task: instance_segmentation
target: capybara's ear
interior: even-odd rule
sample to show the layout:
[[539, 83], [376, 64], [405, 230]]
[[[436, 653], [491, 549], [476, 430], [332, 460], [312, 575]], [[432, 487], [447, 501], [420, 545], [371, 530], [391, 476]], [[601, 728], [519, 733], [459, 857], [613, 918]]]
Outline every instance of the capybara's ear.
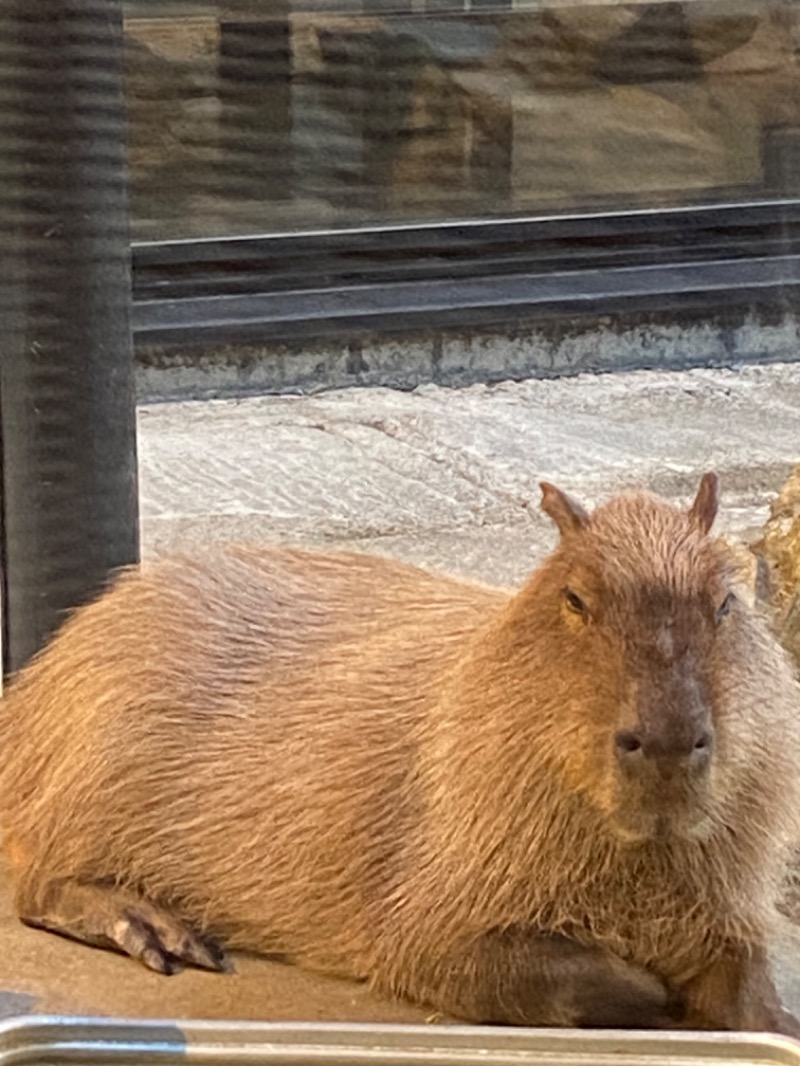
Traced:
[[704, 534], [709, 532], [715, 520], [719, 504], [719, 479], [717, 473], [709, 472], [702, 477], [697, 494], [689, 510], [689, 518]]
[[589, 519], [589, 515], [581, 505], [557, 487], [547, 482], [541, 482], [540, 487], [542, 494], [541, 506], [544, 511], [555, 523], [563, 537], [576, 533], [586, 525]]

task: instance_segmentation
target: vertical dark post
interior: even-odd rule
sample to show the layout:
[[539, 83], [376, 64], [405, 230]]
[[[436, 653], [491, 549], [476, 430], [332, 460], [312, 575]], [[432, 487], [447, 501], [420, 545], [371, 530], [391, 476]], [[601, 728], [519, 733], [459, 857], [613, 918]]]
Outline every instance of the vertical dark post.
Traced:
[[0, 432], [2, 443], [4, 666], [15, 671], [36, 652], [69, 610], [95, 594], [113, 569], [138, 559], [138, 532], [133, 365], [130, 313], [130, 259], [125, 151], [126, 131], [123, 92], [123, 46], [121, 0], [3, 0], [0, 9]]

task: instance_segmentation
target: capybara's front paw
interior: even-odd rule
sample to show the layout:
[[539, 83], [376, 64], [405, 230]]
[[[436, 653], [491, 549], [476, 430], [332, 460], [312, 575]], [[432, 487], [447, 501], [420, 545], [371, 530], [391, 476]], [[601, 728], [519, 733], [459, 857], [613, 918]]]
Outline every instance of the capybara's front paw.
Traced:
[[220, 947], [192, 930], [168, 909], [150, 902], [132, 891], [100, 883], [84, 883], [68, 878], [46, 882], [19, 894], [17, 901], [21, 920], [28, 925], [45, 929], [96, 946], [121, 952], [138, 960], [150, 969], [166, 975], [178, 972], [186, 965], [212, 971], [223, 972], [231, 969]]
[[674, 1028], [683, 1020], [685, 1012], [684, 998], [653, 972], [626, 962], [612, 955], [603, 955], [599, 961], [591, 980], [584, 979], [581, 983], [580, 995], [574, 1002], [577, 1026], [588, 1027], [641, 1029]]

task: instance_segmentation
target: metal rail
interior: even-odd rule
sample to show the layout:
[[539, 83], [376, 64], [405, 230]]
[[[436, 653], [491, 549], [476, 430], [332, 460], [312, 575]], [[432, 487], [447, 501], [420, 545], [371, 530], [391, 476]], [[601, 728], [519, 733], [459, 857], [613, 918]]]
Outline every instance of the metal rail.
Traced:
[[486, 1066], [731, 1066], [800, 1066], [800, 1043], [785, 1037], [755, 1034], [670, 1032], [631, 1032], [560, 1030], [531, 1030], [491, 1027], [294, 1023], [194, 1022], [150, 1022], [34, 1017], [0, 1023], [0, 1066], [52, 1066], [69, 1063], [79, 1066], [139, 1066], [142, 1062], [172, 1066], [189, 1063], [217, 1066], [238, 1063], [254, 1066]]
[[134, 246], [134, 328], [141, 341], [163, 345], [323, 335], [362, 329], [385, 330], [488, 323], [550, 312], [596, 311], [609, 314], [627, 309], [716, 308], [734, 302], [795, 304], [800, 250], [800, 200], [786, 200], [670, 209], [432, 225], [416, 225], [239, 238], [143, 243]]

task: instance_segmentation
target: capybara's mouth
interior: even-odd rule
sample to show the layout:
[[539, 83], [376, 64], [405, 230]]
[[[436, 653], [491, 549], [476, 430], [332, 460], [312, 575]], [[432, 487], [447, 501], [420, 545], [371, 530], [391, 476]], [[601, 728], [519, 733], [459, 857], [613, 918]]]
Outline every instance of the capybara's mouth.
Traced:
[[707, 839], [711, 833], [713, 825], [711, 817], [705, 810], [698, 806], [689, 806], [682, 810], [666, 813], [662, 810], [630, 809], [615, 810], [610, 819], [611, 827], [618, 838], [627, 844], [641, 844], [651, 842], [667, 842], [680, 840], [699, 841]]

